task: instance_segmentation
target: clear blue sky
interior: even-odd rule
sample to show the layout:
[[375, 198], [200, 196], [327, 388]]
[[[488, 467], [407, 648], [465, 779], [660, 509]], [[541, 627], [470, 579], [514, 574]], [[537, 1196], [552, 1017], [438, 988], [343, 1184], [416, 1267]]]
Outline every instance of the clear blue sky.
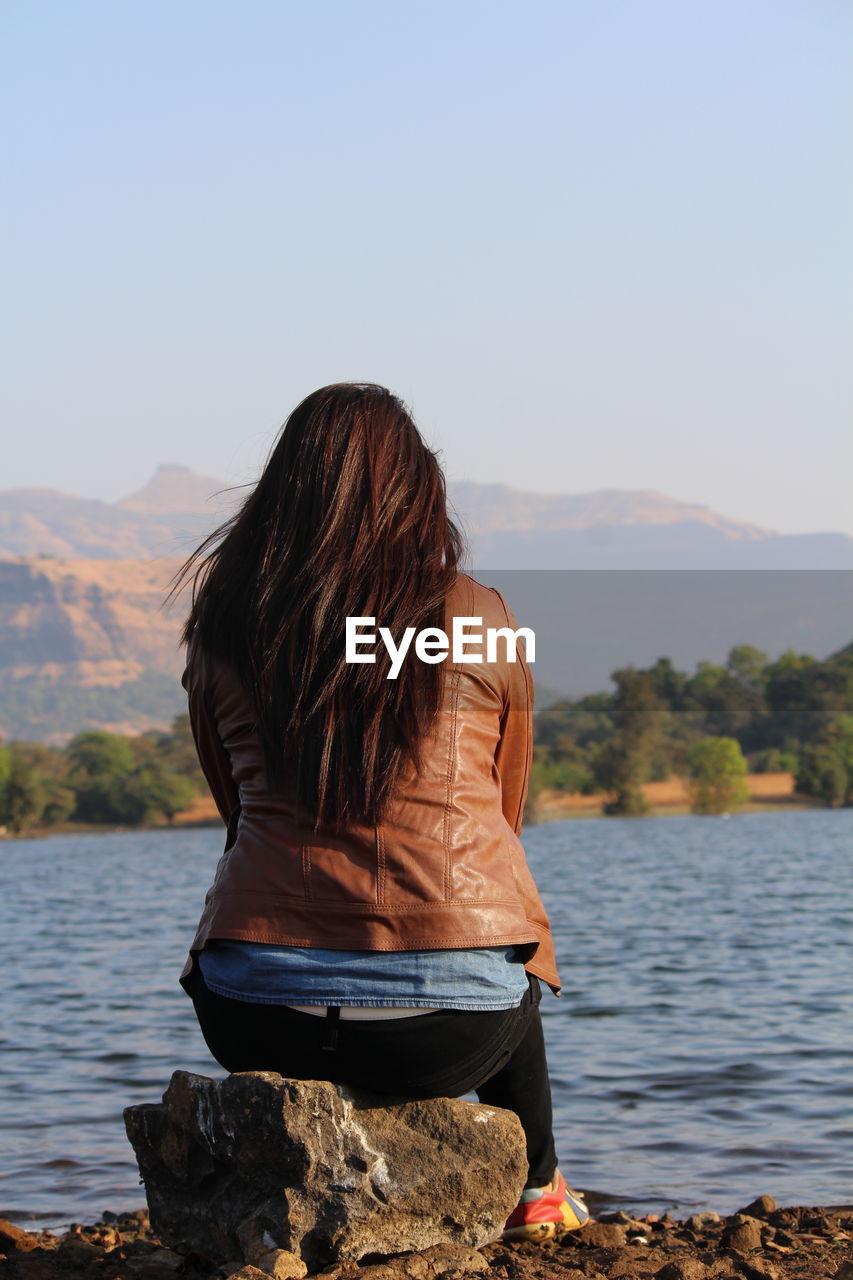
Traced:
[[853, 529], [850, 353], [853, 348], [851, 268], [851, 41], [853, 10], [847, 0], [297, 0], [126, 0], [6, 0], [0, 9], [0, 108], [4, 197], [3, 453], [0, 487], [42, 486], [113, 500], [141, 486], [159, 461], [174, 461], [234, 483], [253, 478], [281, 421], [304, 393], [325, 382], [354, 377], [382, 381], [406, 398], [452, 476], [553, 492], [649, 487], [781, 530]]

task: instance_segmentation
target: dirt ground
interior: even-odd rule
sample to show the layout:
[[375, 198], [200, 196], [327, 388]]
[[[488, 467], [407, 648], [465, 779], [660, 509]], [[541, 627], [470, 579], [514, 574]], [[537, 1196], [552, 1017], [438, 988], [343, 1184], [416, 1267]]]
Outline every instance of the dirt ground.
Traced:
[[[777, 811], [781, 808], [798, 808], [813, 807], [814, 802], [794, 792], [794, 776], [786, 772], [759, 774], [747, 774], [745, 780], [749, 789], [749, 800], [739, 812]], [[542, 821], [571, 817], [597, 816], [601, 813], [603, 798], [600, 794], [593, 795], [567, 794], [551, 790], [544, 790], [537, 795], [535, 807], [537, 820]], [[643, 788], [651, 815], [663, 815], [690, 812], [690, 799], [684, 779], [674, 776], [665, 781], [644, 784]]]
[[[778, 1208], [770, 1197], [761, 1197], [728, 1219], [707, 1212], [680, 1222], [666, 1214], [633, 1218], [622, 1212], [607, 1214], [556, 1244], [490, 1244], [477, 1251], [457, 1244], [438, 1245], [419, 1253], [406, 1253], [337, 1264], [317, 1274], [328, 1280], [494, 1280], [686, 1280], [853, 1280], [853, 1206]], [[272, 1251], [252, 1266], [235, 1262], [219, 1268], [197, 1254], [184, 1257], [164, 1247], [151, 1232], [146, 1212], [85, 1227], [77, 1224], [61, 1237], [47, 1232], [29, 1233], [0, 1220], [0, 1275], [5, 1280], [195, 1280], [271, 1280], [299, 1280], [306, 1272], [301, 1261], [285, 1251]]]

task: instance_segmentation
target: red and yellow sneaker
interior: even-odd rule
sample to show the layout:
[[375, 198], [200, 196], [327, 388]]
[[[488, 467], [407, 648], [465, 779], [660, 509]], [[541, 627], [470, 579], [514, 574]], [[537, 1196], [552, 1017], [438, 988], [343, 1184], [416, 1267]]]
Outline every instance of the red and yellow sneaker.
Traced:
[[569, 1188], [558, 1169], [550, 1186], [525, 1189], [520, 1202], [508, 1219], [502, 1235], [503, 1241], [520, 1241], [539, 1242], [550, 1239], [559, 1239], [567, 1233], [579, 1229], [589, 1220], [590, 1216], [586, 1205], [580, 1195]]

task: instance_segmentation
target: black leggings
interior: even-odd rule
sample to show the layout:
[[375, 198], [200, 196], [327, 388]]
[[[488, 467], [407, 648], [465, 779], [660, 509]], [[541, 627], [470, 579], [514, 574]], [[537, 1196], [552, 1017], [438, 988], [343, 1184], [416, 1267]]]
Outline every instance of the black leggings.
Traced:
[[244, 1002], [214, 993], [205, 984], [197, 961], [188, 985], [204, 1040], [217, 1062], [229, 1072], [270, 1070], [292, 1078], [322, 1079], [381, 1094], [410, 1098], [457, 1097], [474, 1090], [482, 1103], [512, 1110], [518, 1115], [526, 1136], [529, 1171], [527, 1186], [542, 1186], [551, 1181], [557, 1165], [552, 1129], [551, 1098], [539, 1008], [541, 993], [538, 980], [533, 977], [519, 1007], [498, 1012], [468, 1012], [445, 1010], [401, 1019], [332, 1021], [279, 1005]]

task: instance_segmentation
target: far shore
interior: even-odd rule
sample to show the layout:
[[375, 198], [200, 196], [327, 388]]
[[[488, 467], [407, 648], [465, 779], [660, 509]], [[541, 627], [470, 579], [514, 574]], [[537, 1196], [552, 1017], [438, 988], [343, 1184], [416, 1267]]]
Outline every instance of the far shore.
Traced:
[[[734, 812], [741, 813], [824, 808], [820, 801], [795, 793], [793, 776], [790, 772], [746, 774], [750, 799]], [[584, 817], [600, 817], [607, 797], [600, 792], [592, 795], [570, 794], [553, 790], [543, 790], [535, 797], [535, 822]], [[686, 781], [676, 776], [665, 781], [645, 784], [643, 788], [649, 807], [649, 816], [672, 816], [690, 814], [690, 802]], [[175, 817], [172, 827], [219, 825], [221, 821], [211, 796], [199, 796], [190, 808]]]
[[[789, 772], [772, 773], [749, 773], [745, 779], [749, 789], [749, 800], [732, 812], [739, 813], [772, 812], [825, 808], [819, 800], [796, 793], [794, 786], [794, 775]], [[542, 790], [535, 798], [535, 820], [541, 822], [574, 818], [601, 817], [603, 805], [607, 797], [599, 793], [591, 795], [571, 794], [553, 790]], [[674, 776], [665, 781], [644, 784], [642, 789], [649, 807], [648, 816], [681, 816], [690, 814], [690, 799], [686, 780]]]
[[[126, 827], [68, 822], [12, 833], [0, 828], [0, 839], [31, 839], [67, 834], [100, 834], [149, 830], [161, 831], [221, 827], [222, 821], [211, 796], [197, 796], [191, 806], [175, 816], [171, 822], [161, 821], [142, 827]], [[733, 813], [782, 812], [825, 808], [819, 800], [795, 793], [792, 773], [746, 774], [750, 796], [748, 801]], [[553, 790], [543, 790], [536, 795], [533, 819], [527, 820], [534, 824], [567, 819], [603, 817], [602, 807], [607, 797], [599, 792], [592, 795], [570, 794]], [[643, 788], [649, 807], [647, 817], [682, 816], [691, 814], [686, 780], [673, 776], [666, 781], [645, 784]]]
[[[740, 813], [819, 809], [824, 807], [819, 800], [797, 794], [794, 788], [794, 776], [790, 772], [746, 774], [746, 781], [749, 788], [749, 800], [734, 812]], [[600, 817], [607, 797], [600, 792], [592, 795], [570, 794], [554, 790], [542, 790], [535, 798], [534, 810], [536, 823], [573, 818]], [[665, 781], [645, 784], [643, 788], [649, 807], [649, 816], [674, 816], [690, 814], [690, 801], [686, 780], [674, 776]], [[188, 810], [176, 816], [173, 826], [217, 825], [221, 822], [211, 796], [200, 796]]]

